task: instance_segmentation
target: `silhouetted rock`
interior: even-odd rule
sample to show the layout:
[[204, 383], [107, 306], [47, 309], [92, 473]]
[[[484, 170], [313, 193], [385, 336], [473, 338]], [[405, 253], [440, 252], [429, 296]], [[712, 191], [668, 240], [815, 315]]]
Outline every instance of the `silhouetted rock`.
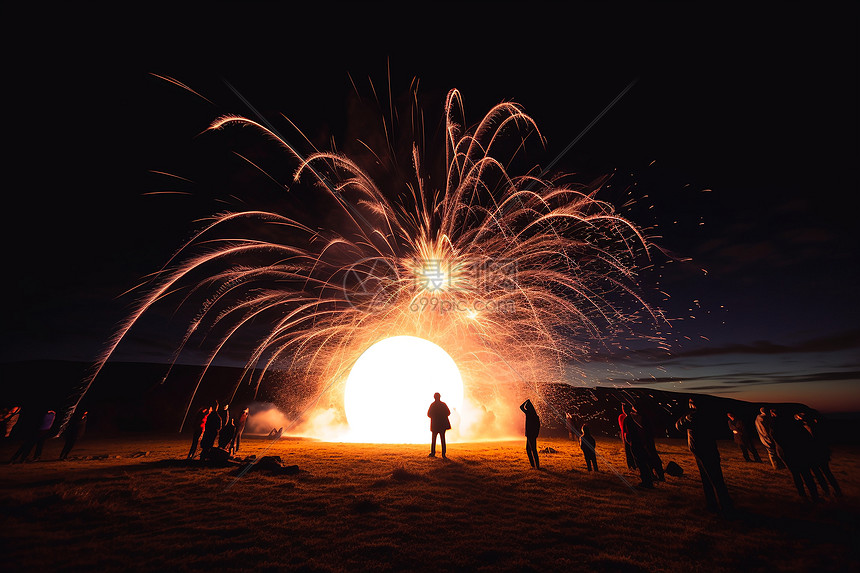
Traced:
[[280, 457], [275, 454], [270, 456], [262, 456], [259, 461], [253, 460], [247, 462], [240, 466], [235, 473], [237, 475], [243, 475], [250, 472], [265, 472], [274, 475], [294, 475], [300, 472], [298, 465], [284, 465]]
[[205, 463], [205, 464], [211, 466], [219, 466], [236, 465], [239, 463], [231, 460], [229, 452], [222, 448], [214, 447], [209, 450]]
[[665, 474], [669, 475], [673, 477], [679, 477], [683, 475], [683, 469], [678, 464], [671, 460], [666, 466], [665, 470]]

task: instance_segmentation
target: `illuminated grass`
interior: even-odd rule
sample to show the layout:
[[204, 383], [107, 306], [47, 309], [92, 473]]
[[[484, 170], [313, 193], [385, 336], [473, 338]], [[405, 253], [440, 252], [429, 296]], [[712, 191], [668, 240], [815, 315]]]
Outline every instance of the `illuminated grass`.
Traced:
[[[588, 474], [577, 444], [564, 440], [539, 440], [539, 448], [549, 445], [560, 452], [542, 456], [543, 471], [530, 469], [521, 442], [450, 444], [450, 461], [426, 458], [427, 446], [340, 444], [282, 439], [264, 453], [267, 441], [248, 439], [243, 454], [275, 454], [304, 471], [291, 477], [250, 473], [237, 481], [231, 468], [197, 468], [170, 461], [185, 458], [186, 439], [85, 440], [72, 454], [78, 457], [109, 453], [119, 459], [54, 461], [0, 467], [0, 520], [7, 570], [177, 570], [196, 569], [409, 570], [452, 569], [475, 570], [671, 570], [855, 570], [860, 562], [856, 551], [860, 457], [858, 448], [836, 448], [832, 467], [845, 492], [844, 502], [829, 501], [817, 506], [801, 505], [788, 475], [763, 464], [744, 463], [732, 443], [722, 444], [725, 475], [741, 514], [731, 521], [702, 512], [703, 498], [695, 465], [683, 442], [669, 439], [658, 444], [664, 463], [674, 459], [686, 472], [648, 492], [630, 489], [608, 469], [607, 460], [632, 484], [639, 481], [623, 467], [620, 445], [616, 440], [600, 439], [601, 473]], [[61, 444], [49, 444], [42, 459], [55, 458]], [[15, 445], [8, 444], [0, 450], [7, 460]], [[151, 451], [145, 458], [130, 457], [137, 451]]]

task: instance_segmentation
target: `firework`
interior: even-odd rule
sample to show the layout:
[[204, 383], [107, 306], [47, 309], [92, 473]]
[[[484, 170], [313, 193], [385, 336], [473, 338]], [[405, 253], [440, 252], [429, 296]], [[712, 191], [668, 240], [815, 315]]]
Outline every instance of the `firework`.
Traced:
[[[649, 245], [641, 230], [596, 196], [601, 185], [583, 186], [508, 171], [529, 141], [544, 142], [536, 123], [515, 103], [502, 103], [492, 108], [481, 121], [467, 130], [461, 95], [452, 89], [443, 106], [444, 169], [435, 173], [422, 137], [413, 137], [407, 170], [383, 159], [390, 150], [373, 150], [358, 157], [314, 150], [305, 157], [264, 123], [236, 115], [220, 117], [207, 128], [212, 134], [247, 128], [274, 142], [293, 165], [291, 189], [305, 188], [314, 199], [313, 208], [287, 213], [259, 210], [230, 211], [214, 215], [142, 288], [149, 289], [113, 336], [83, 387], [82, 395], [131, 328], [149, 309], [170, 299], [197, 310], [178, 346], [174, 362], [190, 344], [204, 343], [209, 356], [197, 383], [198, 389], [212, 363], [236, 340], [253, 341], [238, 384], [251, 384], [256, 394], [266, 371], [288, 368], [310, 381], [309, 404], [325, 396], [335, 405], [342, 398], [344, 377], [359, 355], [375, 342], [403, 334], [426, 339], [445, 349], [460, 368], [468, 397], [478, 405], [505, 395], [540, 392], [545, 383], [562, 380], [566, 364], [584, 358], [592, 345], [643, 319], [660, 320], [637, 291], [636, 274], [642, 261], [647, 261]], [[387, 186], [369, 174], [376, 164], [394, 165], [398, 173]], [[321, 228], [319, 220], [337, 221]]]

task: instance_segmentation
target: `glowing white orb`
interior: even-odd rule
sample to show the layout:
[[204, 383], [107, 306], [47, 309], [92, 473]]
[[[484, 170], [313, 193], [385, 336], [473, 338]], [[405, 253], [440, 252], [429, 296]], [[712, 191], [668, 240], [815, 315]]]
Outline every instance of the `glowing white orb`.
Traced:
[[427, 411], [437, 391], [452, 412], [461, 407], [464, 395], [463, 381], [456, 363], [440, 346], [424, 339], [412, 336], [395, 336], [375, 343], [364, 352], [353, 365], [346, 382], [344, 400], [345, 412], [350, 428], [350, 440], [358, 442], [391, 443], [424, 443], [430, 440], [430, 422]]

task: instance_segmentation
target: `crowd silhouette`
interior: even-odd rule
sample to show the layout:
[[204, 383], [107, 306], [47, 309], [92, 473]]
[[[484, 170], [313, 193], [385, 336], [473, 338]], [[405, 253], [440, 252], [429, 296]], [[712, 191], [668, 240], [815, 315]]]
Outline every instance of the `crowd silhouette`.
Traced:
[[[829, 466], [831, 454], [820, 416], [811, 411], [781, 416], [772, 408], [762, 407], [754, 426], [774, 469], [788, 468], [799, 493], [804, 498], [819, 499], [817, 489], [839, 496], [843, 494]], [[721, 457], [717, 443], [719, 427], [713, 412], [702, 410], [694, 397], [688, 401], [689, 411], [675, 421], [674, 428], [686, 435], [688, 447], [697, 466], [705, 500], [705, 509], [711, 512], [731, 513], [735, 507], [723, 474]], [[666, 475], [681, 476], [684, 471], [673, 461], [665, 467], [656, 446], [656, 425], [651, 416], [634, 404], [622, 403], [618, 421], [625, 460], [629, 470], [638, 472], [641, 489], [653, 489], [656, 483], [666, 481]], [[579, 431], [573, 426], [574, 414], [566, 411], [564, 418], [569, 438], [578, 439], [587, 471], [598, 471], [597, 443], [587, 423], [580, 426]], [[437, 392], [427, 414], [431, 421], [431, 449], [429, 457], [435, 457], [437, 437], [441, 437], [442, 457], [447, 458], [445, 431], [450, 428], [450, 411]], [[532, 401], [528, 398], [519, 406], [525, 417], [526, 454], [531, 468], [541, 468], [537, 441], [541, 425], [540, 418]], [[745, 461], [758, 463], [762, 461], [745, 421], [733, 412], [726, 412], [729, 430]]]
[[[45, 444], [59, 430], [56, 426], [58, 421], [57, 411], [51, 409], [39, 411], [37, 416], [31, 416], [22, 424], [18, 424], [22, 411], [22, 407], [17, 405], [10, 408], [0, 411], [0, 437], [7, 440], [12, 438], [13, 430], [20, 437], [21, 445], [10, 459], [8, 463], [24, 462], [29, 461], [30, 452], [34, 453], [31, 461], [40, 461]], [[77, 410], [72, 416], [62, 433], [64, 440], [64, 445], [59, 456], [59, 460], [66, 460], [73, 448], [85, 433], [88, 415], [87, 410]]]
[[[762, 459], [754, 443], [756, 437], [767, 453], [771, 468], [778, 471], [786, 470], [802, 500], [820, 501], [819, 491], [837, 497], [843, 496], [838, 480], [830, 469], [831, 451], [823, 419], [816, 411], [808, 409], [797, 412], [781, 411], [774, 407], [763, 406], [749, 427], [742, 416], [734, 412], [725, 412], [728, 428], [741, 455], [746, 462], [761, 463]], [[707, 510], [713, 512], [732, 513], [734, 505], [724, 478], [717, 439], [721, 432], [714, 412], [703, 411], [695, 398], [688, 401], [689, 411], [675, 421], [674, 428], [686, 435], [689, 449], [698, 468]], [[646, 414], [633, 403], [622, 403], [618, 417], [618, 434], [621, 441], [628, 470], [638, 473], [640, 480], [638, 488], [653, 489], [655, 482], [664, 481], [665, 475], [682, 476], [683, 470], [671, 461], [665, 468], [655, 446], [655, 426]], [[589, 471], [596, 466], [596, 458], [589, 459], [596, 448], [592, 443], [588, 425], [584, 424], [579, 435], [579, 442]], [[572, 440], [574, 431], [572, 424], [575, 416], [569, 412], [565, 414], [566, 426]]]
[[41, 457], [43, 447], [51, 432], [57, 413], [53, 410], [49, 410], [44, 413], [36, 424], [26, 430], [25, 436], [22, 444], [9, 461], [13, 463], [17, 461], [26, 461], [30, 453], [35, 448], [33, 460], [38, 461]]
[[[198, 410], [193, 422], [192, 444], [186, 458], [191, 459], [197, 457], [199, 448], [199, 457], [202, 462], [210, 460], [221, 461], [238, 452], [249, 414], [249, 407], [243, 410], [238, 419], [231, 417], [228, 404], [220, 407], [217, 400], [211, 406], [202, 408]], [[268, 437], [280, 437], [283, 427], [279, 431], [273, 430]]]
[[[824, 420], [816, 411], [809, 409], [798, 411], [764, 405], [760, 408], [752, 424], [748, 425], [742, 413], [728, 411], [724, 420], [744, 461], [761, 464], [762, 459], [755, 444], [755, 436], [766, 453], [772, 469], [779, 472], [785, 471], [801, 499], [819, 503], [822, 495], [842, 497], [842, 489], [830, 467], [832, 454]], [[688, 401], [689, 410], [675, 421], [674, 428], [686, 435], [688, 447], [697, 466], [707, 511], [730, 513], [735, 506], [724, 477], [717, 439], [722, 431], [715, 412], [703, 410], [695, 396]], [[655, 440], [658, 426], [649, 414], [636, 403], [622, 403], [618, 417], [618, 430], [628, 471], [639, 473], [639, 488], [652, 489], [668, 474], [678, 478], [684, 472], [673, 460], [664, 468]], [[192, 422], [192, 439], [187, 459], [225, 460], [239, 451], [249, 416], [249, 408], [244, 408], [238, 416], [231, 416], [230, 408], [215, 401], [209, 406], [198, 409]], [[0, 437], [7, 441], [15, 434], [22, 442], [9, 461], [13, 463], [40, 459], [46, 442], [57, 430], [58, 415], [53, 409], [21, 417], [22, 408], [16, 405], [0, 411]], [[442, 458], [447, 459], [446, 433], [451, 427], [451, 411], [437, 392], [426, 414], [430, 421], [431, 443], [429, 457], [436, 457], [437, 437], [440, 443]], [[564, 419], [570, 440], [578, 440], [587, 472], [598, 471], [599, 446], [587, 422], [574, 427], [575, 413], [565, 412]], [[540, 415], [531, 400], [527, 399], [519, 407], [525, 416], [524, 427], [526, 456], [531, 467], [539, 470], [541, 466], [537, 442], [541, 427]], [[85, 433], [89, 413], [82, 408], [71, 416], [63, 431], [64, 444], [58, 459], [65, 460]], [[270, 431], [268, 438], [280, 438], [284, 427]]]

